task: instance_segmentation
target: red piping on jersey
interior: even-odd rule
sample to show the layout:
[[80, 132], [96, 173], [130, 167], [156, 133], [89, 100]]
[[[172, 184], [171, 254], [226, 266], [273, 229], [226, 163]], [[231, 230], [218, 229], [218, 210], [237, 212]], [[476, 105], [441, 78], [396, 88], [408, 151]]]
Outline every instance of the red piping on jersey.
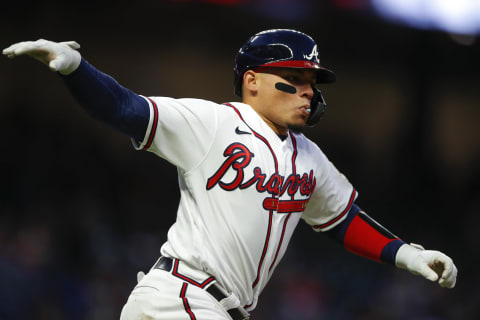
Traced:
[[290, 220], [291, 214], [290, 212], [285, 220], [282, 230], [281, 236], [277, 250], [273, 261], [270, 267], [269, 266], [269, 271], [270, 273], [272, 269], [275, 264], [276, 261], [283, 241], [286, 228], [289, 218]]
[[[291, 216], [291, 212], [290, 212], [284, 222], [282, 230], [281, 236], [276, 252], [274, 259], [270, 267], [269, 266], [269, 271], [270, 273], [275, 264], [280, 250], [283, 242], [284, 237], [287, 224]], [[294, 147], [294, 152], [292, 156], [292, 174], [295, 175], [296, 173], [296, 166], [295, 162], [297, 154], [297, 150], [296, 141], [292, 132], [290, 131], [289, 131], [293, 147]], [[294, 196], [292, 193], [291, 199], [294, 200]], [[278, 208], [281, 205], [277, 205], [277, 213], [278, 211], [279, 213]], [[280, 201], [280, 203], [284, 203], [286, 202]], [[265, 199], [264, 201], [264, 208], [265, 206]]]
[[[266, 238], [259, 265], [257, 269], [257, 273], [256, 278], [252, 285], [252, 288], [255, 288], [259, 281], [260, 275], [261, 270], [268, 247], [270, 238], [272, 224], [273, 212], [271, 209], [269, 212], [269, 220]], [[232, 108], [237, 114], [242, 121], [247, 125], [254, 135], [256, 137], [265, 143], [269, 149], [274, 159], [275, 167], [275, 173], [278, 174], [278, 162], [275, 154], [273, 150], [268, 141], [249, 126], [243, 118], [241, 114], [237, 108], [231, 104], [227, 103], [223, 104]]]
[[255, 288], [258, 283], [260, 276], [261, 266], [262, 268], [263, 263], [268, 247], [271, 230], [272, 221], [273, 215], [273, 211], [270, 211], [269, 213], [269, 217], [268, 230], [262, 255], [260, 261], [257, 271], [257, 275], [255, 280], [252, 285], [252, 288]]
[[196, 318], [191, 309], [189, 305], [188, 301], [186, 297], [186, 291], [188, 284], [184, 282], [180, 293], [180, 298], [182, 299], [184, 307], [187, 313], [188, 313], [191, 320], [196, 320]]
[[259, 134], [249, 126], [243, 118], [241, 114], [237, 108], [231, 104], [227, 103], [224, 103], [224, 105], [231, 107], [237, 114], [242, 121], [247, 125], [254, 135], [256, 137], [261, 140], [266, 144], [270, 151], [274, 159], [275, 167], [275, 171], [278, 175], [278, 162], [275, 154], [273, 150], [268, 141], [264, 137]]
[[[292, 156], [292, 172], [294, 176], [296, 173], [296, 165], [295, 163], [298, 151], [297, 150], [296, 140], [292, 132], [290, 131], [289, 131], [293, 147], [294, 147], [294, 152]], [[294, 196], [292, 194], [292, 201]]]
[[340, 219], [349, 212], [350, 209], [355, 199], [357, 193], [355, 189], [353, 190], [348, 203], [346, 207], [342, 212], [342, 213], [333, 219], [326, 223], [319, 225], [312, 226], [314, 227], [312, 228], [319, 229], [325, 228], [331, 225]]
[[191, 284], [201, 288], [203, 289], [205, 287], [210, 283], [216, 279], [214, 277], [210, 277], [205, 280], [201, 283], [199, 283], [196, 281], [186, 276], [179, 273], [178, 271], [179, 261], [178, 259], [174, 259], [175, 263], [174, 262], [174, 267], [172, 273], [175, 276]]
[[152, 99], [147, 97], [147, 99], [151, 102], [153, 106], [154, 116], [152, 127], [147, 142], [143, 148], [143, 150], [147, 150], [151, 145], [156, 132], [158, 120], [158, 108], [156, 104]]

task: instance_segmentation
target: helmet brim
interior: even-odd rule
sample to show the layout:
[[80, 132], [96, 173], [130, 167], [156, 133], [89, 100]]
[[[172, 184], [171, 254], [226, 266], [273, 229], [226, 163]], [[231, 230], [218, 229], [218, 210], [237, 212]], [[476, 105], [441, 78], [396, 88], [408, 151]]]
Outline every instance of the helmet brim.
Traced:
[[260, 65], [262, 67], [275, 67], [294, 68], [298, 68], [313, 69], [317, 71], [317, 83], [332, 83], [336, 81], [336, 76], [334, 72], [321, 66], [318, 64], [313, 62], [302, 60], [286, 60], [282, 61], [277, 61]]

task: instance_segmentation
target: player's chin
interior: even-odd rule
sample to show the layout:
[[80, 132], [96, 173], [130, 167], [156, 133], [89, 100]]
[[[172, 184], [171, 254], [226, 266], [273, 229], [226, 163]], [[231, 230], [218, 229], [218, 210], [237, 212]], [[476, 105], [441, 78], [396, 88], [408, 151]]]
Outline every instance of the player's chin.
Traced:
[[288, 126], [288, 128], [294, 132], [303, 132], [304, 128], [305, 128], [307, 119], [302, 119], [298, 121], [297, 121], [294, 123], [290, 123]]
[[303, 133], [303, 131], [305, 127], [305, 125], [302, 126], [298, 125], [289, 125], [288, 128], [292, 131], [298, 133]]
[[302, 131], [306, 125], [308, 119], [310, 114], [309, 112], [306, 112], [302, 109], [297, 109], [295, 113], [290, 116], [287, 127], [291, 130], [295, 132], [302, 132]]

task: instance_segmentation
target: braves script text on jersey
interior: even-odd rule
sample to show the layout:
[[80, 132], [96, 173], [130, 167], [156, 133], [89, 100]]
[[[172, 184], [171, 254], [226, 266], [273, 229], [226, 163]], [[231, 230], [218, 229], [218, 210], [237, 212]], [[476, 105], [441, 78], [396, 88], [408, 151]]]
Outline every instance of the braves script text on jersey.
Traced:
[[246, 310], [254, 310], [259, 296], [285, 252], [287, 245], [298, 222], [302, 218], [317, 231], [326, 231], [338, 224], [349, 210], [357, 195], [355, 190], [345, 177], [338, 171], [317, 146], [303, 135], [290, 131], [286, 139], [281, 139], [249, 105], [241, 103], [220, 104], [198, 99], [177, 99], [161, 97], [148, 97], [151, 117], [144, 141], [135, 145], [137, 149], [149, 150], [177, 166], [181, 196], [176, 223], [169, 229], [167, 242], [161, 248], [162, 255], [178, 259], [213, 276], [228, 291], [237, 296]]

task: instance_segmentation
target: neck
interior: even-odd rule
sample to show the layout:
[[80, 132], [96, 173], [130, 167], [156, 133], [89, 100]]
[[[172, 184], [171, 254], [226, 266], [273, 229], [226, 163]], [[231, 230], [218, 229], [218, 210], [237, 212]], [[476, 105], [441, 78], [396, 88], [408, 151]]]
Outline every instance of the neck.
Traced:
[[242, 102], [251, 106], [254, 110], [264, 121], [277, 135], [287, 135], [288, 133], [288, 128], [280, 126], [275, 123], [268, 118], [262, 111], [262, 109], [254, 99], [243, 99]]

